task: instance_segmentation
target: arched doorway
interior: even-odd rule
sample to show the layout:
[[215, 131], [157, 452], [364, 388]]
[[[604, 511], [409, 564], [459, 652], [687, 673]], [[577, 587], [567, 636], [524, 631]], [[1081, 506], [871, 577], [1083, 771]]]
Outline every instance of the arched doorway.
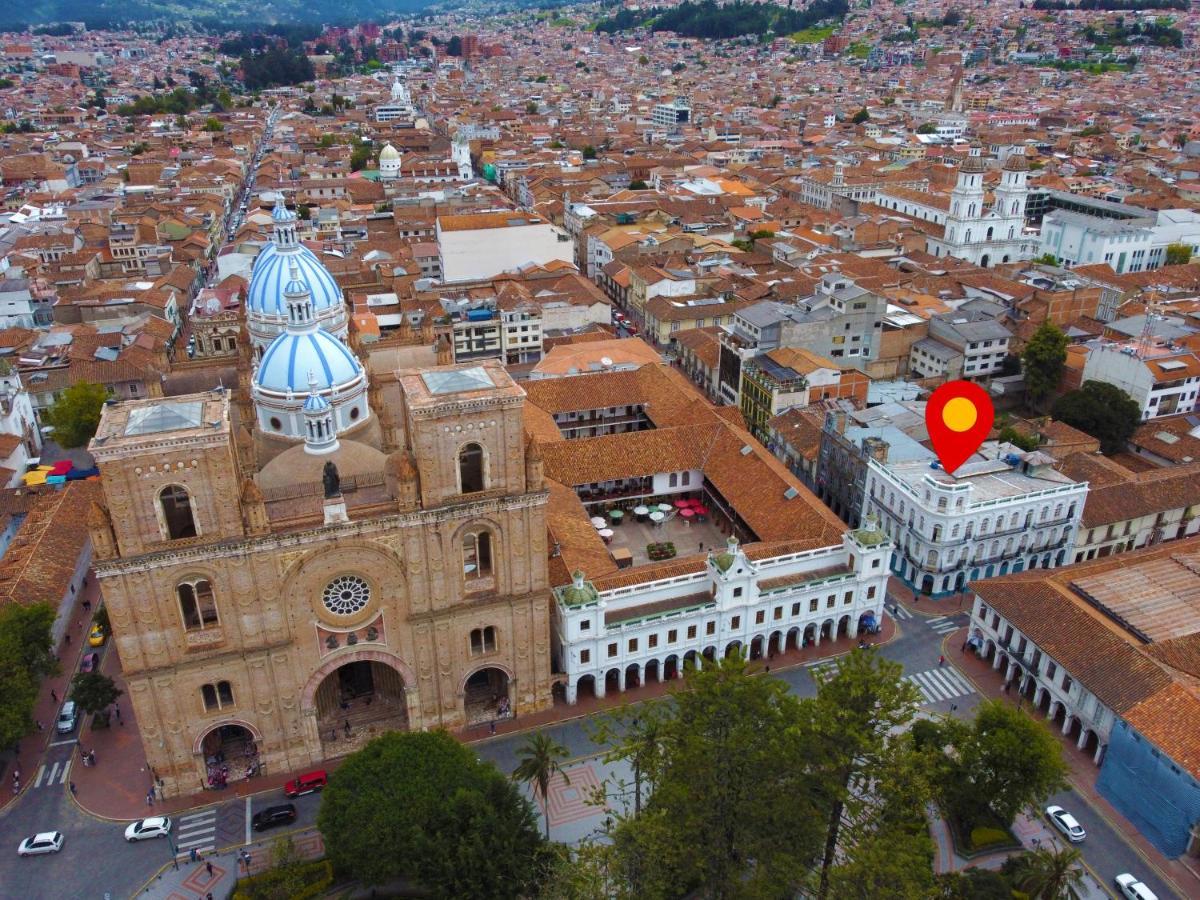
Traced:
[[347, 662], [327, 674], [317, 688], [314, 697], [319, 735], [325, 758], [347, 755], [373, 738], [389, 731], [405, 731], [409, 729], [408, 708], [404, 679], [396, 669], [381, 661], [362, 659]]
[[663, 666], [663, 675], [664, 679], [669, 680], [677, 678], [681, 676], [681, 671], [679, 658], [675, 655], [670, 655], [665, 660]]
[[985, 268], [989, 267], [990, 258], [990, 254], [984, 254], [981, 258], [980, 263], [980, 267]]
[[935, 589], [935, 584], [933, 576], [928, 574], [923, 576], [922, 583], [921, 592], [931, 596]]
[[851, 619], [849, 615], [843, 615], [838, 622], [836, 635], [840, 638], [847, 636], [849, 633], [850, 623]]
[[595, 676], [590, 674], [580, 677], [577, 682], [576, 693], [576, 700], [595, 697]]
[[735, 640], [730, 643], [726, 648], [724, 655], [726, 659], [742, 656], [742, 642]]
[[510, 691], [511, 682], [507, 672], [496, 667], [484, 667], [468, 676], [463, 689], [464, 714], [467, 726], [484, 723], [492, 720], [511, 717], [513, 713]]
[[226, 723], [217, 726], [208, 731], [200, 741], [200, 752], [203, 762], [205, 787], [214, 788], [224, 787], [229, 780], [242, 780], [249, 774], [253, 776], [263, 773], [259, 755], [259, 748], [253, 733], [247, 726], [237, 723]]

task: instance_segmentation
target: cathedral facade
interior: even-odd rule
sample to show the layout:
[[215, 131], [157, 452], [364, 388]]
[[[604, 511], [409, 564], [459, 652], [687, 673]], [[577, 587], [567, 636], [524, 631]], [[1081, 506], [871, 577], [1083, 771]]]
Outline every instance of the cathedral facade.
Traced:
[[[283, 214], [276, 249], [251, 281], [264, 301], [248, 310], [248, 326], [271, 338], [237, 400], [225, 391], [108, 405], [91, 448], [101, 470], [105, 499], [89, 511], [95, 562], [148, 762], [171, 794], [215, 786], [222, 778], [302, 770], [348, 753], [387, 730], [460, 727], [545, 708], [551, 703], [550, 596], [547, 578], [546, 492], [538, 450], [523, 439], [524, 393], [497, 362], [395, 371], [377, 385], [326, 323], [341, 326], [314, 297], [327, 289], [321, 272], [296, 262]], [[259, 276], [279, 285], [277, 297], [257, 283]], [[270, 261], [282, 250], [287, 268]]]

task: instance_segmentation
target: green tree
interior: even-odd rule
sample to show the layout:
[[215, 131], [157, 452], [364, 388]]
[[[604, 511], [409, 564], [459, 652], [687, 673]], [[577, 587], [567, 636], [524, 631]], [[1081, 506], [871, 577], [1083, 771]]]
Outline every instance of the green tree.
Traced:
[[78, 382], [66, 388], [43, 414], [44, 421], [51, 426], [53, 439], [63, 448], [73, 448], [85, 445], [94, 435], [98, 426], [104, 404], [108, 397], [107, 389], [103, 385], [86, 382]]
[[1166, 258], [1165, 265], [1185, 265], [1189, 263], [1192, 255], [1191, 248], [1188, 244], [1177, 243], [1166, 246]]
[[641, 179], [635, 179], [630, 182], [629, 187], [630, 190], [644, 190], [648, 189], [647, 183]]
[[1052, 253], [1046, 253], [1033, 259], [1032, 262], [1036, 264], [1040, 264], [1052, 266], [1058, 266], [1058, 257]]
[[683, 683], [663, 705], [658, 740], [668, 753], [646, 754], [644, 775], [650, 793], [640, 816], [621, 818], [613, 832], [614, 872], [629, 897], [683, 896], [702, 887], [709, 898], [793, 895], [819, 854], [822, 835], [813, 780], [808, 774], [813, 742], [801, 727], [805, 719], [800, 702], [779, 680], [753, 677], [743, 659], [705, 662], [701, 671], [688, 671]]
[[922, 134], [931, 134], [936, 133], [937, 130], [936, 125], [931, 122], [925, 122], [918, 126], [915, 133]]
[[206, 120], [202, 128], [203, 131], [210, 132], [220, 132], [224, 131], [224, 125], [219, 119], [214, 116], [210, 116]]
[[494, 898], [516, 897], [532, 893], [546, 853], [532, 806], [509, 780], [444, 731], [384, 734], [345, 759], [324, 790], [317, 822], [334, 867], [371, 886], [397, 879], [410, 879], [436, 896]]
[[530, 115], [536, 115], [538, 112], [538, 106], [537, 102], [531, 100], [526, 103], [525, 108], [525, 112]]
[[[860, 651], [840, 657], [833, 675], [820, 684], [816, 698], [806, 705], [809, 728], [816, 738], [814, 759], [825, 812], [824, 843], [817, 893], [818, 899], [830, 896], [830, 874], [840, 851], [854, 859], [856, 846], [885, 851], [863, 853], [873, 863], [881, 862], [893, 843], [877, 827], [874, 805], [880, 801], [871, 788], [873, 781], [880, 788], [880, 773], [891, 760], [893, 748], [888, 732], [910, 724], [921, 698], [915, 686], [901, 678], [902, 666], [872, 651]], [[842, 887], [865, 874], [870, 867], [853, 866]]]
[[1119, 388], [1103, 382], [1086, 381], [1079, 390], [1072, 391], [1059, 398], [1053, 405], [1052, 412], [1053, 417], [1098, 439], [1103, 453], [1109, 454], [1121, 452], [1141, 421], [1141, 411], [1137, 402]]
[[869, 111], [864, 106], [852, 116], [851, 122], [855, 124], [862, 124], [870, 119]]
[[943, 748], [953, 747], [953, 755], [943, 753], [938, 758], [938, 793], [943, 812], [957, 820], [966, 829], [993, 816], [1007, 826], [1024, 807], [1041, 801], [1065, 784], [1066, 767], [1060, 744], [1044, 725], [1013, 706], [998, 700], [980, 703], [971, 722], [948, 718], [940, 727]]
[[537, 731], [527, 737], [523, 745], [518, 748], [517, 755], [520, 761], [513, 774], [513, 778], [533, 786], [535, 791], [535, 795], [540, 797], [543, 807], [547, 840], [550, 836], [550, 826], [548, 812], [548, 791], [550, 782], [555, 775], [561, 775], [565, 782], [569, 784], [569, 779], [562, 767], [562, 761], [568, 757], [568, 750], [543, 731]]
[[60, 671], [58, 663], [54, 656], [51, 631], [56, 611], [46, 602], [27, 605], [7, 604], [0, 608], [0, 682], [4, 687], [0, 694], [0, 746], [9, 747], [33, 728], [33, 712], [42, 678]]
[[1066, 360], [1068, 340], [1064, 332], [1053, 323], [1047, 320], [1038, 328], [1028, 342], [1022, 355], [1026, 393], [1031, 406], [1037, 406], [1058, 387]]
[[1007, 866], [1013, 885], [1033, 900], [1082, 900], [1083, 893], [1084, 872], [1081, 865], [1082, 856], [1079, 850], [1069, 847], [1055, 847], [1054, 849], [1040, 848], [1011, 859], [1011, 866]]
[[933, 896], [939, 900], [1013, 900], [1013, 889], [1007, 877], [1000, 872], [980, 867], [973, 867], [965, 870], [940, 874], [936, 877], [937, 887]]
[[369, 162], [373, 159], [374, 155], [370, 144], [356, 140], [351, 151], [349, 162], [351, 171], [359, 171], [366, 167]]
[[597, 151], [595, 147], [589, 144], [584, 146], [582, 150], [582, 155], [585, 160], [593, 160], [597, 158]]
[[610, 844], [586, 839], [574, 848], [563, 844], [552, 845], [549, 859], [536, 896], [542, 900], [609, 900], [622, 896], [619, 885], [610, 873], [612, 865], [613, 850]]
[[1031, 451], [1036, 450], [1039, 445], [1039, 441], [1037, 435], [1026, 435], [1019, 432], [1010, 425], [1003, 426], [998, 435], [999, 442], [1006, 442], [1014, 445], [1025, 451]]
[[124, 692], [117, 687], [113, 679], [97, 671], [78, 673], [72, 679], [70, 696], [84, 714], [94, 714], [106, 709], [114, 703]]

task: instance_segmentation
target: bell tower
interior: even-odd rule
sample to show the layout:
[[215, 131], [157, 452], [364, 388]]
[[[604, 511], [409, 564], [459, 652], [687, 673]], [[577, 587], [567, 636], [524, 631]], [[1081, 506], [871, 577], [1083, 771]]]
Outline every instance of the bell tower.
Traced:
[[112, 556], [124, 557], [194, 544], [243, 536], [245, 529], [240, 505], [241, 481], [230, 418], [230, 398], [226, 390], [207, 393], [113, 403], [105, 406], [101, 421], [89, 448], [102, 472], [106, 510], [113, 539]]

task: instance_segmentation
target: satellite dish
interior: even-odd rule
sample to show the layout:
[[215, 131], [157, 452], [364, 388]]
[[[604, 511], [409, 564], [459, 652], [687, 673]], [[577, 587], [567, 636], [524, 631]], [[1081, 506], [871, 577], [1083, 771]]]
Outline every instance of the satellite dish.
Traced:
[[612, 366], [613, 362], [610, 358], [606, 357], [602, 357], [600, 361], [602, 366]]

